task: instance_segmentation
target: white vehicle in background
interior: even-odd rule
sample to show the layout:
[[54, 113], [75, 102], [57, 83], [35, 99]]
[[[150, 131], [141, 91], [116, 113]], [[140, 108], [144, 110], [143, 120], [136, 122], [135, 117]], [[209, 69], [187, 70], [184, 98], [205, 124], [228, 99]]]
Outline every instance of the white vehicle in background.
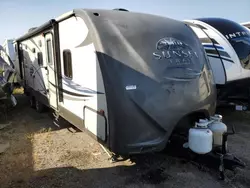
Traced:
[[242, 25], [248, 29], [250, 30], [250, 22], [245, 22], [240, 24]]
[[[250, 31], [246, 28], [239, 24], [230, 20], [219, 18], [200, 18], [202, 19], [188, 20], [183, 21], [188, 24], [198, 36], [205, 50], [213, 71], [215, 81], [217, 86], [218, 94], [218, 105], [223, 104], [231, 104], [236, 105], [237, 109], [241, 110], [246, 108], [250, 103]], [[240, 104], [242, 106], [239, 106], [236, 104]]]
[[[16, 87], [20, 87], [20, 80], [21, 82], [19, 75], [19, 65], [17, 65], [16, 61], [11, 60], [17, 58], [16, 57], [12, 57], [12, 59], [10, 58], [9, 54], [11, 54], [15, 56], [15, 52], [11, 51], [15, 49], [12, 48], [13, 47], [13, 43], [9, 43], [9, 45], [6, 43], [7, 39], [4, 44], [6, 45], [2, 46], [0, 44], [0, 75], [3, 76], [4, 76], [5, 81], [14, 84], [12, 85]], [[11, 46], [12, 44], [12, 47]]]
[[2, 47], [2, 49], [0, 49], [0, 55], [8, 64], [14, 68], [15, 66], [16, 68], [16, 55], [14, 45], [14, 40], [12, 39], [6, 39], [3, 44]]

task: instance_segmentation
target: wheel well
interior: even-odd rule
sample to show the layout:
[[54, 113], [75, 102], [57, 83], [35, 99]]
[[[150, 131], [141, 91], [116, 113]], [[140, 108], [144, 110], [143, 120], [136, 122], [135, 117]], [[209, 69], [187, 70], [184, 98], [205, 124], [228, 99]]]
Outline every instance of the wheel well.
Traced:
[[35, 96], [32, 95], [30, 96], [33, 101], [35, 101]]
[[194, 112], [193, 112], [189, 114], [188, 114], [182, 118], [181, 119], [176, 125], [173, 131], [173, 133], [180, 134], [182, 134], [187, 135], [189, 130], [193, 125], [194, 127], [195, 122], [199, 121], [199, 119], [209, 118], [209, 113], [206, 111], [196, 111]]

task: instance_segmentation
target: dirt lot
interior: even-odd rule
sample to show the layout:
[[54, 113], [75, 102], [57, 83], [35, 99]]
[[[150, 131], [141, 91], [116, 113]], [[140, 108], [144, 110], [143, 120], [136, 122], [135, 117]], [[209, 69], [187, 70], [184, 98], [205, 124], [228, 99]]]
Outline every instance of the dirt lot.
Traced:
[[[85, 133], [81, 132], [71, 132], [66, 128], [59, 129], [53, 124], [49, 113], [37, 114], [34, 109], [29, 108], [27, 100], [24, 96], [18, 97], [18, 105], [9, 117], [13, 123], [0, 131], [0, 144], [10, 143], [10, 147], [2, 154], [0, 154], [0, 188], [11, 187], [11, 188], [22, 187], [47, 188], [52, 187], [68, 187], [72, 188], [85, 187], [127, 187], [131, 188], [144, 187], [192, 187], [196, 188], [205, 187], [209, 188], [226, 187], [236, 187], [245, 188], [250, 186], [250, 168], [247, 167], [243, 170], [238, 170], [236, 174], [228, 173], [229, 179], [224, 182], [218, 180], [217, 171], [206, 168], [201, 168], [194, 164], [186, 161], [168, 156], [163, 153], [153, 154], [149, 154], [136, 157], [137, 162], [133, 163], [126, 161], [113, 164], [108, 160], [109, 156], [105, 153], [98, 143], [96, 142]], [[237, 112], [228, 112], [223, 115], [228, 126], [235, 124], [238, 134], [230, 138], [229, 149], [248, 164], [250, 164], [250, 114]]]

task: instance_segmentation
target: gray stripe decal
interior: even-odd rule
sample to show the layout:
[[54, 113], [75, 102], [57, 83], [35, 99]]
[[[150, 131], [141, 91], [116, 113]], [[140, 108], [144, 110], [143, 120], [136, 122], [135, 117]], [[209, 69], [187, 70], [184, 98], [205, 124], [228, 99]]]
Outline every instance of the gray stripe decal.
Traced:
[[[231, 58], [228, 53], [224, 51], [219, 51], [221, 50], [217, 49], [220, 55], [228, 58]], [[205, 49], [206, 53], [214, 54], [217, 55], [218, 54], [216, 50], [214, 49]]]
[[[68, 99], [66, 100], [77, 101], [86, 101], [87, 99], [75, 97], [70, 95], [66, 94], [63, 93], [63, 98]], [[52, 90], [50, 90], [51, 93], [56, 94], [56, 92]]]
[[233, 61], [222, 57], [216, 56], [212, 54], [207, 54], [208, 57], [211, 57], [220, 59], [231, 62], [231, 63], [235, 63]]
[[[75, 96], [78, 97], [94, 97], [92, 95], [88, 95], [84, 94], [75, 93], [71, 91], [66, 90], [62, 88], [57, 87], [56, 85], [50, 82], [48, 83], [50, 84], [56, 88], [60, 89], [58, 90], [69, 95]], [[97, 90], [96, 94], [103, 94], [105, 93], [99, 92]]]
[[86, 37], [84, 41], [82, 41], [78, 46], [74, 47], [77, 48], [89, 45], [93, 43], [92, 41], [93, 41], [90, 34], [89, 33], [91, 32], [88, 31], [87, 37]]

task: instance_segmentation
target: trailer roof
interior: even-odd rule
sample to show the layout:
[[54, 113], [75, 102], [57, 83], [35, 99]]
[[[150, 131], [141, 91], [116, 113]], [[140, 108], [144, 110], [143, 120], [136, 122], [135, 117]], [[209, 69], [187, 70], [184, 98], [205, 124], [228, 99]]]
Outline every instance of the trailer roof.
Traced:
[[[99, 9], [74, 9], [74, 10], [67, 12], [58, 17], [54, 19], [52, 19], [42, 25], [31, 31], [20, 37], [15, 40], [15, 42], [19, 42], [25, 40], [38, 34], [45, 30], [50, 28], [52, 27], [54, 23], [60, 22], [74, 15], [78, 15], [83, 17], [85, 15], [89, 13], [92, 13], [97, 16], [100, 16], [104, 14], [107, 15], [112, 12], [113, 14], [114, 12], [117, 14], [123, 14], [121, 13], [131, 14], [131, 12], [130, 12], [125, 9], [115, 9], [111, 10]], [[132, 14], [136, 14], [135, 12]], [[102, 14], [99, 13], [101, 12]], [[141, 14], [143, 14], [142, 12]]]
[[50, 28], [55, 21], [54, 19], [51, 20], [38, 27], [30, 32], [29, 32], [26, 34], [16, 39], [15, 42], [19, 42], [31, 37], [38, 34], [46, 29]]
[[240, 24], [246, 27], [250, 28], [250, 22], [243, 22], [245, 23], [242, 23]]

